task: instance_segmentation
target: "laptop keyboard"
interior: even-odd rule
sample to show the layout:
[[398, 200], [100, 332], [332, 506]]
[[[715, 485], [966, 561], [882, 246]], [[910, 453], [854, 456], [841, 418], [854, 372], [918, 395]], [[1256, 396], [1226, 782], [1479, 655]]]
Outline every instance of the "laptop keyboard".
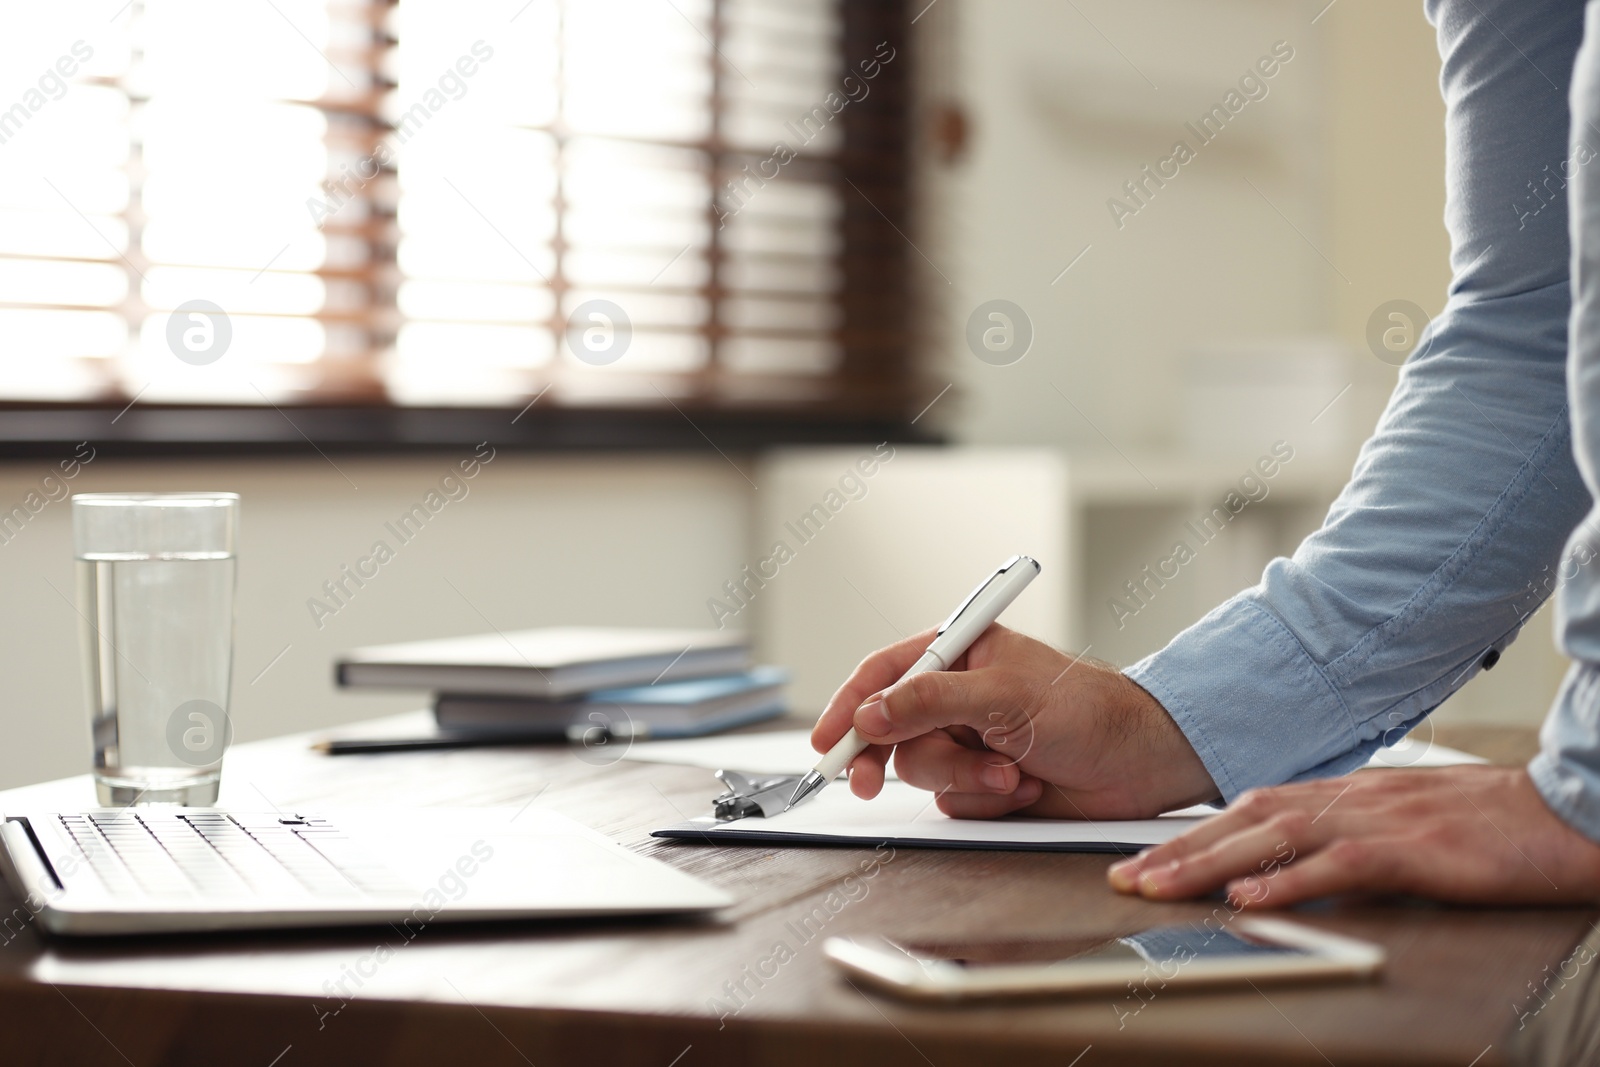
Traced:
[[57, 870], [68, 889], [81, 874], [90, 873], [110, 894], [191, 898], [247, 898], [266, 896], [348, 900], [372, 895], [406, 894], [411, 889], [326, 819], [280, 814], [253, 815], [202, 809], [174, 811], [124, 809], [119, 811], [55, 815], [61, 828], [72, 841], [76, 870]]

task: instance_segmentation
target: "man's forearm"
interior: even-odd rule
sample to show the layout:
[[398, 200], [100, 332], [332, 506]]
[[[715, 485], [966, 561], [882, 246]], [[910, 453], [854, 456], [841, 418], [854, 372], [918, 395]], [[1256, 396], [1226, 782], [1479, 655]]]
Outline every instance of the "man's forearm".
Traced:
[[1251, 786], [1350, 769], [1441, 702], [1503, 648], [1550, 590], [1534, 579], [1557, 562], [1563, 541], [1590, 502], [1572, 460], [1565, 382], [1568, 259], [1565, 202], [1552, 203], [1532, 219], [1513, 210], [1544, 161], [1567, 158], [1566, 80], [1582, 29], [1582, 6], [1557, 0], [1431, 0], [1427, 8], [1439, 31], [1447, 112], [1447, 215], [1455, 274], [1449, 301], [1424, 347], [1406, 366], [1383, 419], [1323, 526], [1288, 560], [1274, 561], [1259, 586], [1231, 600], [1128, 674], [1166, 706], [1227, 798]]

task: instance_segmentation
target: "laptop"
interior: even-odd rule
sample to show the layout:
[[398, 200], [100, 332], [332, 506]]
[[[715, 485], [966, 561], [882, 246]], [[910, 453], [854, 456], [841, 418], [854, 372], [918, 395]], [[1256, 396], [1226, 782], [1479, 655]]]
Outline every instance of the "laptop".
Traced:
[[647, 858], [557, 813], [539, 810], [433, 808], [315, 815], [168, 806], [8, 813], [0, 824], [0, 870], [24, 901], [6, 921], [24, 921], [23, 910], [56, 935], [107, 935], [392, 923], [406, 937], [437, 922], [703, 913], [732, 903], [729, 895], [661, 862]]

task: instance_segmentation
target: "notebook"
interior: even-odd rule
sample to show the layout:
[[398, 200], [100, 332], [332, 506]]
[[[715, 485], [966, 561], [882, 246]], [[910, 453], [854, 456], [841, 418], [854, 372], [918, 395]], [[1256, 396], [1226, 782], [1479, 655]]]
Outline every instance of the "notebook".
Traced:
[[434, 715], [440, 731], [518, 735], [545, 730], [565, 736], [568, 727], [596, 725], [630, 736], [643, 731], [651, 736], [694, 736], [780, 716], [785, 710], [784, 688], [789, 672], [777, 667], [763, 666], [742, 673], [590, 692], [582, 699], [549, 701], [515, 697], [444, 693], [435, 698]]
[[743, 841], [775, 845], [833, 845], [926, 848], [1128, 853], [1169, 840], [1217, 812], [1209, 806], [1197, 806], [1150, 819], [1119, 821], [1065, 821], [1019, 817], [991, 820], [951, 819], [936, 808], [933, 795], [896, 780], [889, 780], [878, 797], [868, 802], [854, 796], [843, 781], [836, 782], [799, 808], [771, 817], [718, 822], [708, 815], [652, 831], [653, 837], [709, 844]]
[[431, 690], [459, 694], [484, 694], [554, 699], [570, 697], [593, 690], [740, 672], [749, 667], [749, 653], [745, 635], [734, 631], [668, 630], [562, 627], [505, 632], [362, 648], [346, 653], [335, 665], [340, 686]]

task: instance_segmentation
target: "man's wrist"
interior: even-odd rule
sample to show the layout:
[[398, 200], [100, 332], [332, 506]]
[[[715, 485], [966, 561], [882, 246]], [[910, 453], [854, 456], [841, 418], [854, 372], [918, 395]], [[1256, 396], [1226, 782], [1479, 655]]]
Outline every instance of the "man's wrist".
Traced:
[[1146, 796], [1156, 800], [1163, 812], [1221, 799], [1221, 792], [1182, 729], [1155, 696], [1126, 674], [1118, 674], [1128, 693], [1122, 703], [1134, 729], [1129, 742], [1136, 747], [1139, 786]]

